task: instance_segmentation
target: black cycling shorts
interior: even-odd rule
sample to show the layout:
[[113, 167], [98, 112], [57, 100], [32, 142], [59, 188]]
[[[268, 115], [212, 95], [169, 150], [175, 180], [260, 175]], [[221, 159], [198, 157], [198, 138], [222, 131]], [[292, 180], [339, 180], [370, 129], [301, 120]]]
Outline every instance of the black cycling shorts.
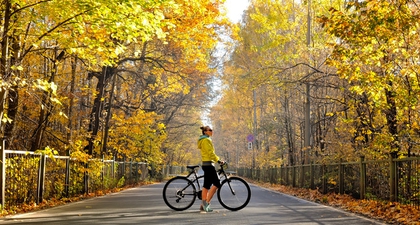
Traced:
[[203, 165], [202, 168], [204, 172], [204, 182], [203, 187], [207, 189], [210, 189], [211, 185], [213, 185], [219, 188], [221, 187], [220, 180], [220, 179], [214, 166], [208, 165]]

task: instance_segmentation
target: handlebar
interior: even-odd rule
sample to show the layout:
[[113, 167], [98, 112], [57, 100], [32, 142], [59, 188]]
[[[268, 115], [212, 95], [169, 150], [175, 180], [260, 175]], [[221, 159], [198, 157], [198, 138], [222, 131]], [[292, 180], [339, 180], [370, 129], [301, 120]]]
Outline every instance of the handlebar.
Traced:
[[227, 169], [228, 167], [228, 163], [226, 161], [222, 161], [220, 162], [219, 163], [219, 164], [221, 168], [221, 170]]
[[219, 161], [221, 160], [218, 161], [219, 165], [224, 165], [228, 163], [225, 161]]

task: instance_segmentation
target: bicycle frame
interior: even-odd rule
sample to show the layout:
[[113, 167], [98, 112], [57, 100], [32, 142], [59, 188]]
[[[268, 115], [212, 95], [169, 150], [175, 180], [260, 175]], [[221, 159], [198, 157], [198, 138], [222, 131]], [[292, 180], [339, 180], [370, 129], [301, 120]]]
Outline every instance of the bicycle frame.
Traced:
[[[202, 201], [202, 191], [204, 175], [199, 175], [198, 172], [199, 165], [192, 166], [187, 166], [188, 170], [188, 175], [184, 176], [177, 176], [170, 179], [165, 185], [163, 189], [163, 197], [166, 204], [171, 208], [178, 211], [186, 210], [193, 205], [197, 197]], [[251, 195], [251, 191], [249, 186], [246, 181], [239, 177], [231, 176], [234, 172], [225, 171], [227, 168], [227, 164], [223, 164], [217, 171], [220, 181], [221, 186], [217, 191], [217, 197], [221, 205], [226, 209], [234, 211], [244, 208], [249, 202]]]
[[[199, 167], [197, 166], [185, 177], [190, 180], [197, 188], [198, 192], [196, 193], [198, 198], [201, 200], [202, 200], [201, 191], [202, 193], [202, 188], [199, 181], [200, 179], [204, 178], [204, 174], [199, 176], [195, 169]], [[220, 165], [220, 169], [217, 170], [219, 177], [223, 177], [223, 179], [220, 179], [220, 183], [221, 182], [224, 180], [229, 178], [227, 173], [224, 170], [224, 166], [226, 165]], [[234, 192], [231, 187], [229, 182], [229, 187], [233, 194], [234, 194]]]

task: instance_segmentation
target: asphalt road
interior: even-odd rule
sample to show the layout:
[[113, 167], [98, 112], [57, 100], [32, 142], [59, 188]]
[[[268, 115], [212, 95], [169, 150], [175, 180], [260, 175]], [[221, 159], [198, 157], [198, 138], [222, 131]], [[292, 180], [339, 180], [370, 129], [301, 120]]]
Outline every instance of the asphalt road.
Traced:
[[183, 225], [212, 224], [235, 225], [284, 224], [301, 225], [346, 225], [355, 224], [359, 225], [378, 224], [385, 224], [361, 217], [357, 215], [303, 200], [280, 193], [251, 185], [252, 193], [251, 201], [246, 208], [235, 212], [224, 209], [217, 201], [217, 196], [212, 200], [213, 213], [199, 213], [199, 199], [190, 209], [180, 212], [172, 210], [166, 206], [162, 198], [163, 183], [134, 188], [105, 196], [60, 206], [45, 210], [12, 216], [0, 219], [0, 224], [60, 224], [67, 225], [76, 224], [80, 225], [87, 224], [144, 224], [151, 225], [160, 224]]

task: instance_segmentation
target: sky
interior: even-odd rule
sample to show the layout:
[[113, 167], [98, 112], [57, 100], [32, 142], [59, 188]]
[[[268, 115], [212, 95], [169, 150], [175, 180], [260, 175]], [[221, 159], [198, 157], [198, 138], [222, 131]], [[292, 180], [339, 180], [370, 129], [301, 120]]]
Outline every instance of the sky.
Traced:
[[239, 22], [242, 16], [243, 11], [248, 7], [249, 3], [249, 1], [247, 0], [226, 0], [225, 3], [225, 5], [227, 9], [227, 14], [231, 21], [235, 23]]
[[[248, 0], [226, 0], [225, 2], [225, 6], [227, 11], [227, 15], [231, 21], [233, 23], [237, 23], [241, 20], [242, 16], [244, 10], [246, 10], [249, 4]], [[203, 125], [210, 125], [211, 127], [211, 122], [208, 117], [209, 112], [208, 111], [204, 111], [202, 115], [202, 119]], [[220, 89], [220, 84], [218, 84], [218, 80], [214, 80], [213, 88], [218, 89], [216, 90]], [[212, 105], [217, 103], [218, 99], [217, 97], [211, 104]]]

